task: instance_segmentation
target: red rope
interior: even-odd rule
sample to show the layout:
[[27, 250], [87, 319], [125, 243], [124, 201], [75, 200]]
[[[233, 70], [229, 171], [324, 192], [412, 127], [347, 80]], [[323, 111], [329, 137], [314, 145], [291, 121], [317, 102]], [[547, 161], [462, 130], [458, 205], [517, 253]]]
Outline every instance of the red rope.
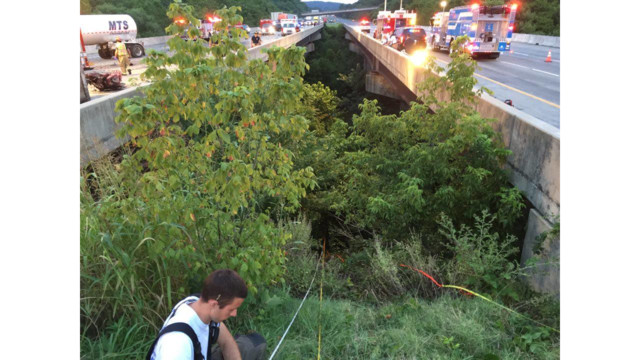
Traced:
[[402, 264], [399, 265], [402, 267], [406, 267], [418, 272], [428, 278], [439, 287], [442, 287], [442, 285], [437, 282], [434, 278], [425, 272], [421, 270]]

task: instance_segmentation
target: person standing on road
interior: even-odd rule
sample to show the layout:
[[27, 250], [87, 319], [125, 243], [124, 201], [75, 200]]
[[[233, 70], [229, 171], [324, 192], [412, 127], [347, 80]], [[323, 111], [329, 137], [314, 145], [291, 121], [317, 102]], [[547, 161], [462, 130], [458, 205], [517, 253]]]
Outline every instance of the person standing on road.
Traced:
[[232, 360], [241, 359], [250, 360], [263, 359], [266, 348], [266, 342], [260, 334], [256, 333], [233, 337], [223, 321], [237, 315], [237, 310], [242, 304], [247, 295], [248, 290], [244, 281], [235, 271], [228, 269], [213, 271], [204, 281], [201, 294], [189, 296], [178, 303], [164, 323], [159, 335], [151, 346], [147, 355], [146, 360], [185, 360], [189, 359], [206, 360]]
[[129, 56], [131, 55], [125, 44], [123, 44], [120, 37], [116, 37], [115, 51], [115, 55], [119, 63], [121, 70], [122, 74], [124, 75], [128, 72], [129, 75], [131, 75], [131, 69], [127, 68], [130, 66]]
[[260, 35], [261, 35], [259, 31], [255, 31], [252, 37], [251, 38], [251, 47], [253, 47], [261, 45], [261, 39]]

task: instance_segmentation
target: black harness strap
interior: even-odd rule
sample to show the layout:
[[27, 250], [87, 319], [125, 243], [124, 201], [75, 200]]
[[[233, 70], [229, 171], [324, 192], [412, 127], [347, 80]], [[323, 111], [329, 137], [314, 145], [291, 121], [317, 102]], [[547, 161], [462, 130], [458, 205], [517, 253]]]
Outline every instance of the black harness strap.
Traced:
[[194, 350], [194, 360], [203, 360], [205, 359], [201, 352], [201, 345], [193, 329], [186, 323], [178, 322], [169, 325], [162, 329], [152, 345], [147, 355], [146, 359], [150, 360], [153, 353], [156, 345], [161, 336], [167, 333], [176, 331], [181, 332], [187, 335], [191, 340], [193, 344]]
[[[162, 329], [152, 345], [147, 355], [146, 360], [150, 360], [153, 352], [158, 341], [162, 335], [169, 332], [178, 331], [184, 333], [190, 337], [194, 347], [194, 360], [204, 360], [205, 358], [201, 352], [201, 345], [193, 329], [186, 323], [179, 322], [168, 325], [163, 329]], [[207, 354], [207, 358], [210, 356], [212, 347], [217, 341], [219, 334], [219, 326], [214, 326], [213, 322], [209, 324], [209, 328]], [[171, 313], [168, 319], [171, 319], [175, 314], [179, 306], [186, 302], [189, 297], [194, 297], [199, 298], [201, 294], [193, 294], [183, 300], [173, 308]]]

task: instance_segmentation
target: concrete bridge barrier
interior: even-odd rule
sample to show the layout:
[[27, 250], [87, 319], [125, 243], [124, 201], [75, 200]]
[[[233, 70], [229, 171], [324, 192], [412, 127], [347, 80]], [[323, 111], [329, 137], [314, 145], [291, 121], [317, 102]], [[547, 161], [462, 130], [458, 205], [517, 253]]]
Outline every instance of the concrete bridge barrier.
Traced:
[[560, 48], [560, 37], [553, 36], [549, 36], [533, 34], [528, 34], [514, 33], [511, 41], [537, 45]]
[[[143, 46], [147, 46], [165, 43], [173, 36], [159, 36], [157, 37], [137, 38], [135, 42], [139, 42], [143, 44]], [[86, 46], [86, 52], [88, 55], [91, 54], [97, 54], [98, 52], [98, 46], [96, 45], [88, 45], [90, 46]]]

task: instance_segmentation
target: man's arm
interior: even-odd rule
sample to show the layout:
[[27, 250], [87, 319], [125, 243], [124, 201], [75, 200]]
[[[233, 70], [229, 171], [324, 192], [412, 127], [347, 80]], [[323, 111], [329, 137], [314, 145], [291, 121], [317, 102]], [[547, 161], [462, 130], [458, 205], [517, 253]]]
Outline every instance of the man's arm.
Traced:
[[237, 344], [235, 340], [227, 328], [225, 324], [221, 322], [220, 325], [220, 331], [218, 341], [217, 341], [220, 346], [223, 356], [224, 360], [241, 360], [241, 355]]

